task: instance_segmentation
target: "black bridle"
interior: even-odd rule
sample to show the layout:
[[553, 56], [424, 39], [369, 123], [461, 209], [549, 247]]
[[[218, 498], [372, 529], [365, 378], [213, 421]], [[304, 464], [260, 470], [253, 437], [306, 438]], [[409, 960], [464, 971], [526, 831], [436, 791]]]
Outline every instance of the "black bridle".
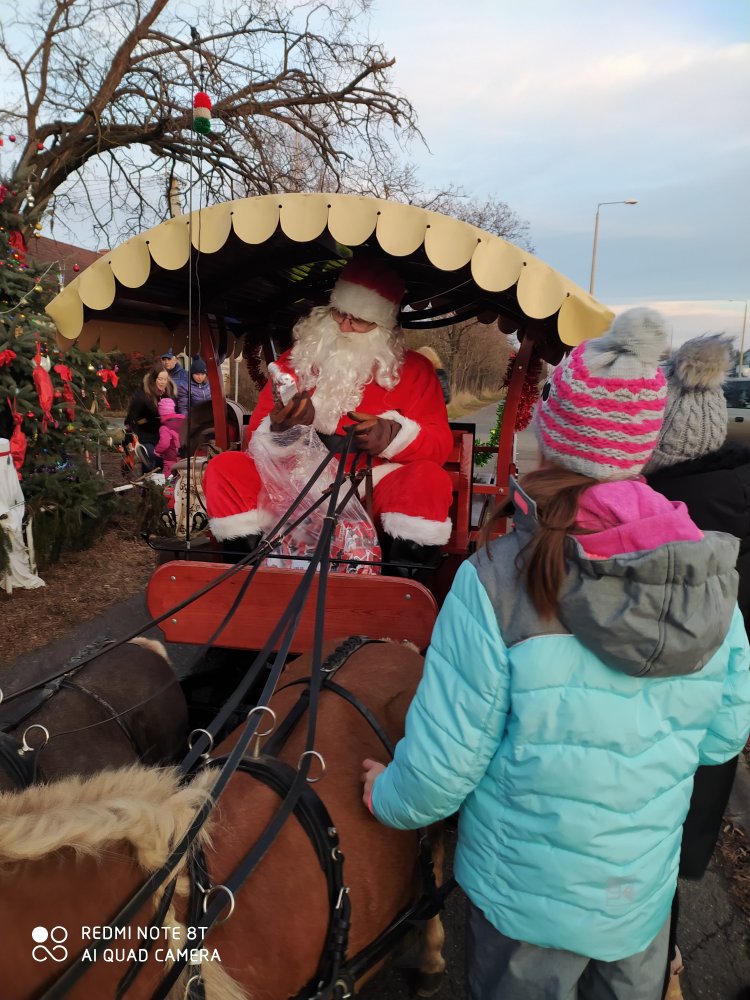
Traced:
[[[314, 557], [303, 574], [296, 591], [266, 643], [233, 694], [206, 730], [201, 730], [179, 769], [184, 776], [190, 774], [213, 744], [214, 736], [222, 727], [268, 661], [273, 648], [278, 650], [256, 707], [267, 706], [281, 674], [303, 607], [319, 569], [315, 632], [313, 646], [313, 676], [321, 678], [319, 667], [322, 659], [323, 621], [329, 564], [330, 543], [338, 516], [358, 486], [354, 481], [342, 503], [338, 501], [353, 433], [350, 429], [338, 465], [335, 480], [328, 493], [328, 505]], [[208, 799], [200, 809], [161, 867], [152, 873], [108, 925], [114, 929], [127, 925], [143, 905], [154, 896], [190, 852], [215, 804], [223, 793], [231, 777], [238, 768], [260, 724], [259, 713], [255, 710], [250, 713], [236, 744], [219, 771]], [[271, 843], [292, 811], [307, 782], [311, 757], [308, 753], [302, 757], [289, 791], [261, 837], [265, 845]], [[91, 942], [89, 947], [82, 950], [62, 975], [43, 995], [41, 1000], [59, 1000], [84, 974], [88, 966], [96, 961], [101, 947], [98, 942]], [[273, 539], [329, 463], [331, 455], [329, 450], [311, 480], [271, 534]], [[314, 740], [320, 682], [312, 684], [307, 742], [310, 752]], [[225, 907], [224, 899], [215, 898], [206, 908], [201, 920], [202, 926], [210, 927], [219, 919]], [[236, 572], [239, 567], [263, 556], [270, 542], [231, 569]], [[251, 871], [269, 847], [264, 846], [256, 861], [257, 849], [251, 850], [248, 863]], [[238, 606], [236, 600], [221, 625], [206, 645], [206, 650]], [[241, 595], [253, 574], [252, 570], [240, 591]], [[189, 604], [198, 594], [183, 602], [182, 606]]]
[[[174, 871], [187, 857], [193, 886], [186, 930], [200, 926], [202, 934], [219, 922], [229, 902], [232, 907], [235, 894], [267, 853], [289, 816], [297, 815], [316, 849], [327, 880], [330, 912], [326, 945], [315, 980], [299, 996], [299, 1000], [322, 1000], [326, 997], [350, 995], [352, 983], [381, 958], [406, 928], [408, 920], [427, 917], [439, 911], [452, 884], [436, 889], [431, 858], [423, 836], [421, 855], [429, 889], [419, 904], [405, 912], [378, 939], [351, 960], [346, 959], [349, 923], [349, 905], [336, 829], [323, 804], [308, 783], [320, 695], [324, 687], [345, 698], [366, 718], [391, 754], [391, 744], [373, 714], [352, 695], [333, 681], [333, 664], [324, 672], [322, 660], [323, 622], [330, 557], [330, 544], [338, 517], [357, 488], [355, 460], [349, 491], [342, 501], [338, 501], [352, 439], [351, 429], [339, 460], [335, 481], [327, 492], [328, 506], [317, 547], [292, 599], [239, 685], [207, 728], [196, 731], [196, 739], [179, 768], [184, 778], [206, 762], [218, 771], [207, 800], [161, 867], [151, 875], [107, 925], [114, 929], [127, 925], [141, 908], [170, 879], [154, 920], [161, 920], [174, 890]], [[223, 884], [206, 888], [200, 884], [206, 873], [195, 846], [202, 828], [233, 774], [239, 770], [250, 774], [275, 790], [281, 802], [257, 840]], [[293, 711], [300, 719], [307, 713], [307, 743], [296, 770], [266, 752], [260, 757], [246, 757], [246, 752], [257, 734], [261, 716], [277, 686], [304, 605], [319, 569], [311, 674], [304, 692]], [[216, 761], [206, 761], [215, 738], [268, 662], [274, 648], [277, 652], [256, 707], [250, 712], [244, 728], [230, 753]], [[305, 489], [271, 533], [267, 542], [211, 584], [216, 585], [247, 563], [255, 563], [223, 621], [197, 656], [202, 656], [230, 620], [263, 557], [278, 543], [278, 535], [303, 497], [331, 460], [330, 451]], [[59, 1000], [81, 978], [101, 948], [92, 941], [39, 1000]], [[151, 998], [164, 1000], [189, 962], [189, 952], [183, 951]], [[204, 995], [199, 967], [191, 967], [184, 1000], [199, 1000]], [[132, 984], [140, 967], [134, 964], [123, 977], [117, 994], [118, 1000]], [[356, 636], [342, 662], [367, 640]], [[182, 608], [207, 591], [210, 586], [178, 605]], [[175, 610], [170, 610], [155, 621], [161, 621]]]

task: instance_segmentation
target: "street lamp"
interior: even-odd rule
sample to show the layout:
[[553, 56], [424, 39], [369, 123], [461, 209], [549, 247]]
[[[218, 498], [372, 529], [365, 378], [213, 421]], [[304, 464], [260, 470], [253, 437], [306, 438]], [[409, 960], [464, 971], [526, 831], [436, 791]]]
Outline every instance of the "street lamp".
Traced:
[[636, 199], [628, 199], [626, 200], [598, 203], [596, 212], [592, 258], [589, 293], [593, 296], [594, 286], [599, 224], [599, 216], [600, 208], [604, 205], [624, 204], [625, 205], [634, 205], [638, 203]]
[[[738, 369], [737, 373], [741, 378], [743, 375], [744, 361], [744, 350], [746, 327], [748, 307], [748, 300], [744, 300], [744, 308], [743, 321], [740, 342], [740, 351], [738, 363]], [[728, 301], [734, 302], [739, 300], [729, 299]]]

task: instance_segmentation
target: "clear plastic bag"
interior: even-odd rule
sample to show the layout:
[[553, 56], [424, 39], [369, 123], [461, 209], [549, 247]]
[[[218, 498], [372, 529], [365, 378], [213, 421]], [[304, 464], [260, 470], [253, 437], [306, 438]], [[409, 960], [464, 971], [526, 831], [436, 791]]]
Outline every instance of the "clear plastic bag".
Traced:
[[[250, 440], [249, 451], [255, 462], [263, 487], [259, 504], [280, 518], [289, 508], [309, 482], [315, 471], [326, 456], [327, 450], [312, 427], [297, 426], [282, 432], [256, 431]], [[270, 565], [299, 569], [308, 568], [308, 557], [312, 555], [321, 533], [328, 504], [327, 498], [314, 507], [326, 489], [333, 483], [339, 458], [334, 457], [295, 510], [289, 521], [296, 521], [305, 513], [305, 519], [282, 540], [269, 561]], [[353, 495], [339, 517], [331, 543], [331, 559], [362, 560], [360, 564], [333, 564], [330, 571], [363, 574], [379, 573], [379, 568], [370, 564], [382, 558], [375, 529], [358, 498]]]

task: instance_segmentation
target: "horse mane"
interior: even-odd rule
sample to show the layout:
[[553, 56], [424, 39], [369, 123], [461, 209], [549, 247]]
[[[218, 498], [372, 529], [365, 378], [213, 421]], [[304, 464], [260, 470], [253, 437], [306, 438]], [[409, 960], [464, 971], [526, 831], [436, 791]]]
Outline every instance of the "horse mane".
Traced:
[[172, 847], [186, 831], [196, 812], [206, 801], [215, 776], [208, 772], [201, 773], [189, 784], [181, 785], [176, 768], [147, 768], [140, 764], [120, 769], [104, 771], [89, 777], [72, 776], [47, 785], [31, 786], [23, 792], [0, 793], [0, 869], [9, 863], [38, 860], [62, 848], [69, 848], [82, 855], [99, 856], [113, 843], [124, 840], [130, 844], [136, 861], [147, 871], [154, 871], [166, 860]]
[[[127, 842], [136, 863], [147, 872], [155, 871], [165, 862], [171, 850], [188, 828], [197, 811], [209, 798], [216, 775], [208, 770], [198, 774], [189, 784], [181, 784], [176, 768], [155, 768], [133, 765], [122, 769], [104, 771], [86, 778], [74, 776], [46, 785], [32, 786], [22, 792], [0, 793], [0, 875], [10, 875], [16, 865], [41, 859], [63, 848], [71, 849], [78, 855], [102, 857], [114, 843]], [[246, 991], [217, 963], [208, 963], [202, 968], [207, 996], [212, 1000], [249, 1000]], [[170, 905], [161, 922], [172, 929], [177, 947], [188, 947], [185, 927], [176, 919], [174, 906]], [[189, 970], [184, 970], [170, 996], [183, 997]], [[175, 895], [184, 897], [189, 889], [184, 871], [177, 880]], [[210, 818], [197, 839], [204, 844], [210, 844]]]

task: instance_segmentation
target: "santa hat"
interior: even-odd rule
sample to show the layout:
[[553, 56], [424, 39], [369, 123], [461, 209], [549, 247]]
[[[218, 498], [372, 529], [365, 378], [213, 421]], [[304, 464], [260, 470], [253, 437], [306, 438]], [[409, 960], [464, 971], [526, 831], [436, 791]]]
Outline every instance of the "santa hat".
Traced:
[[657, 445], [667, 397], [666, 378], [657, 365], [667, 340], [664, 322], [660, 314], [650, 309], [639, 308], [626, 311], [615, 319], [611, 327], [601, 338], [581, 344], [554, 371], [537, 406], [535, 426], [542, 453], [547, 460], [575, 472], [603, 481], [628, 479], [640, 473]]
[[665, 416], [658, 445], [647, 466], [648, 473], [689, 460], [701, 457], [719, 449], [723, 445], [728, 433], [727, 406], [722, 386], [731, 360], [732, 338], [721, 335], [695, 337], [677, 349], [664, 367], [668, 388], [668, 396]]
[[356, 259], [349, 262], [344, 268], [330, 296], [330, 305], [340, 311], [356, 318], [375, 323], [386, 330], [391, 330], [396, 326], [399, 309], [405, 290], [405, 283], [396, 273], [380, 262], [373, 260]]

